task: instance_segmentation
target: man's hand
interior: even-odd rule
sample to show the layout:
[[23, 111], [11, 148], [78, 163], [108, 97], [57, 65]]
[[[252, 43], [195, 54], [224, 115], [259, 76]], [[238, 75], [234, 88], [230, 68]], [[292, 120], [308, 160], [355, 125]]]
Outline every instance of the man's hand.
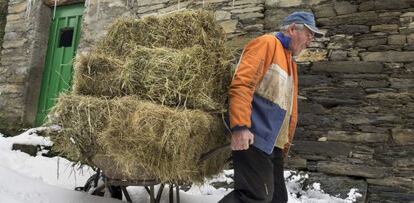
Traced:
[[246, 150], [248, 149], [250, 144], [253, 144], [254, 139], [254, 135], [247, 129], [242, 129], [244, 130], [239, 130], [232, 133], [231, 144], [231, 149], [236, 151], [239, 150]]

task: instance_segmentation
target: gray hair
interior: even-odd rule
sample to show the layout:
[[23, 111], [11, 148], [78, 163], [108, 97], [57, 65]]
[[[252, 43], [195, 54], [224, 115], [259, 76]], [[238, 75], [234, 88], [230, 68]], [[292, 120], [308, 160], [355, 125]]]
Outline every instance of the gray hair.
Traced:
[[[295, 24], [295, 29], [298, 30], [303, 30], [305, 26], [302, 24]], [[280, 31], [283, 32], [285, 32], [289, 29], [287, 28], [291, 25], [283, 25], [280, 27]]]

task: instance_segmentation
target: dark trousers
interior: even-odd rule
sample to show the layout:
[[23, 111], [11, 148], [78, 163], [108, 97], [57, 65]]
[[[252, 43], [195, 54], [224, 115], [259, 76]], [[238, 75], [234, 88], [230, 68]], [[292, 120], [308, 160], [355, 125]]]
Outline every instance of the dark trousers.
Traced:
[[232, 152], [233, 159], [234, 173], [235, 189], [218, 202], [221, 203], [285, 203], [288, 201], [288, 197], [283, 174], [283, 153], [281, 149], [275, 147], [272, 154], [268, 155], [252, 146], [248, 150], [236, 151]]

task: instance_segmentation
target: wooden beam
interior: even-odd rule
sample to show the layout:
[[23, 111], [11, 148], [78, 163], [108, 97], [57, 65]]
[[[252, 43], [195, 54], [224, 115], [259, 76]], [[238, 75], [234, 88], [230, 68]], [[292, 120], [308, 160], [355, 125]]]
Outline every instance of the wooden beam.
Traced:
[[[83, 3], [86, 1], [84, 0], [56, 0], [57, 1], [56, 4], [58, 6], [74, 4], [79, 3]], [[50, 7], [54, 7], [55, 3], [55, 0], [46, 0], [42, 0], [44, 4]]]

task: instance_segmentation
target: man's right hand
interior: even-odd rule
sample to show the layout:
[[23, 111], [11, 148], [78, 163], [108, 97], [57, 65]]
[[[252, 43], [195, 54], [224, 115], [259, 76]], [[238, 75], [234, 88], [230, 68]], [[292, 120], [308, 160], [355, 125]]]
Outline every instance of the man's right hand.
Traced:
[[239, 150], [246, 150], [249, 148], [250, 144], [253, 144], [254, 140], [254, 135], [247, 129], [241, 129], [243, 130], [238, 130], [232, 133], [231, 144], [231, 149], [236, 151]]

